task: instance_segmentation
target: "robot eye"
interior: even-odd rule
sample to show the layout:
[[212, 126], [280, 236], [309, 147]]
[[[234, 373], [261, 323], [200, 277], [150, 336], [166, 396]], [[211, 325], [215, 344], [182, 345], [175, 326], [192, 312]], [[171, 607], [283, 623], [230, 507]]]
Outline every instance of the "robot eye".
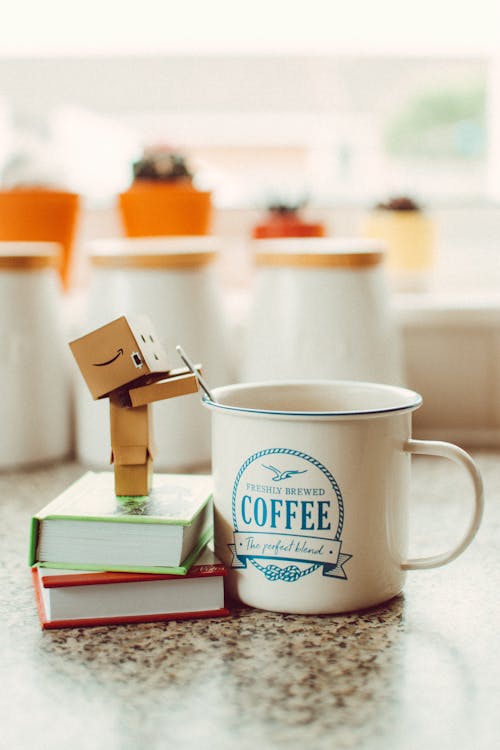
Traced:
[[135, 367], [139, 369], [143, 367], [143, 362], [139, 353], [134, 351], [131, 355], [131, 357]]

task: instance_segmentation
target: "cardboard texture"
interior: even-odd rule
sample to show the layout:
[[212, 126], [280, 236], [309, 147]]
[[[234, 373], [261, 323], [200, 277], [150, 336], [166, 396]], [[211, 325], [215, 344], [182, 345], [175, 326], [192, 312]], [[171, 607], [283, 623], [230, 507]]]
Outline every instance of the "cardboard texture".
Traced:
[[140, 496], [149, 494], [152, 482], [154, 449], [151, 416], [148, 404], [157, 401], [194, 393], [198, 390], [196, 377], [187, 367], [169, 371], [166, 354], [155, 334], [151, 323], [146, 316], [121, 317], [70, 343], [70, 347], [82, 374], [94, 399], [110, 397], [111, 461], [114, 465], [115, 483], [115, 494], [119, 496]]
[[147, 496], [151, 490], [153, 474], [153, 461], [149, 456], [145, 463], [133, 465], [120, 464], [114, 463], [115, 493], [118, 496]]
[[130, 389], [129, 393], [132, 406], [137, 407], [157, 401], [190, 394], [197, 392], [198, 388], [196, 377], [191, 373], [169, 378], [155, 383]]
[[131, 318], [123, 316], [70, 343], [70, 347], [94, 400], [105, 397], [115, 390], [128, 385], [140, 378], [153, 373], [161, 373], [169, 370], [166, 354], [155, 334], [152, 325], [146, 316]]
[[111, 456], [111, 461], [114, 465], [115, 479], [115, 495], [148, 495], [150, 491], [153, 472], [152, 468], [154, 453], [154, 448], [150, 407], [146, 405], [133, 408], [121, 406], [116, 397], [112, 394], [110, 398], [110, 426], [112, 451]]

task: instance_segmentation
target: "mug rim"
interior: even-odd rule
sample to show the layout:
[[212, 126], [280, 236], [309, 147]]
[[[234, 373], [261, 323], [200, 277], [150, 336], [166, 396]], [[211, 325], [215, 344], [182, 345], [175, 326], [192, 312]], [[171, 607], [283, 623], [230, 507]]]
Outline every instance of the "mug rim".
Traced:
[[[413, 411], [420, 407], [423, 400], [421, 395], [415, 391], [401, 386], [365, 381], [345, 380], [307, 379], [309, 380], [258, 381], [233, 384], [219, 387], [212, 389], [215, 401], [202, 394], [202, 404], [210, 409], [218, 410], [232, 414], [263, 415], [271, 417], [320, 419], [373, 417]], [[301, 386], [326, 386], [327, 385], [344, 386], [387, 393], [392, 391], [395, 397], [395, 404], [390, 406], [362, 408], [358, 409], [318, 410], [289, 410], [267, 409], [247, 407], [221, 403], [216, 398], [221, 392], [232, 393], [253, 388], [262, 388], [293, 387]], [[399, 395], [399, 403], [396, 402]], [[406, 403], [400, 403], [404, 399]]]

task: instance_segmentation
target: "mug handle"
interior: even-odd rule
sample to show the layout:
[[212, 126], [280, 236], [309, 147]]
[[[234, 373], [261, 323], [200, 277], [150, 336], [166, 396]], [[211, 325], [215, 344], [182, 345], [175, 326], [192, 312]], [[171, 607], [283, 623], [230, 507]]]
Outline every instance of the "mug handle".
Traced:
[[467, 531], [461, 541], [451, 550], [447, 552], [427, 557], [409, 559], [402, 563], [402, 568], [406, 570], [431, 569], [442, 566], [450, 562], [460, 555], [471, 542], [477, 531], [482, 517], [484, 505], [484, 494], [482, 478], [473, 460], [469, 454], [457, 446], [446, 442], [438, 441], [417, 440], [409, 439], [404, 445], [404, 450], [409, 453], [440, 456], [450, 459], [465, 468], [472, 480], [474, 489], [474, 498], [475, 502], [474, 509]]

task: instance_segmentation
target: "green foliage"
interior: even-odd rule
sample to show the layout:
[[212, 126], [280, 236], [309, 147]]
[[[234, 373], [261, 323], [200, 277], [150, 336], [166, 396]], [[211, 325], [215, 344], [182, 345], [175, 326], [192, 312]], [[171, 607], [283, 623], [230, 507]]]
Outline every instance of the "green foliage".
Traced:
[[385, 202], [378, 203], [375, 208], [379, 210], [396, 211], [404, 212], [405, 211], [420, 211], [421, 209], [418, 203], [413, 199], [407, 196], [398, 196], [391, 198]]
[[149, 501], [149, 496], [127, 496], [123, 495], [121, 496], [116, 496], [118, 507], [118, 513], [129, 515], [144, 515], [144, 511]]
[[387, 128], [385, 143], [388, 153], [397, 156], [411, 156], [437, 158], [476, 158], [483, 155], [485, 146], [485, 106], [486, 94], [483, 86], [475, 85], [467, 88], [446, 89], [424, 92], [413, 99], [394, 119]]
[[187, 165], [185, 158], [182, 154], [177, 153], [165, 148], [159, 147], [147, 149], [141, 159], [133, 163], [132, 167], [133, 171], [133, 178], [136, 180], [151, 180], [165, 182], [175, 182], [181, 180], [190, 180], [193, 176]]

